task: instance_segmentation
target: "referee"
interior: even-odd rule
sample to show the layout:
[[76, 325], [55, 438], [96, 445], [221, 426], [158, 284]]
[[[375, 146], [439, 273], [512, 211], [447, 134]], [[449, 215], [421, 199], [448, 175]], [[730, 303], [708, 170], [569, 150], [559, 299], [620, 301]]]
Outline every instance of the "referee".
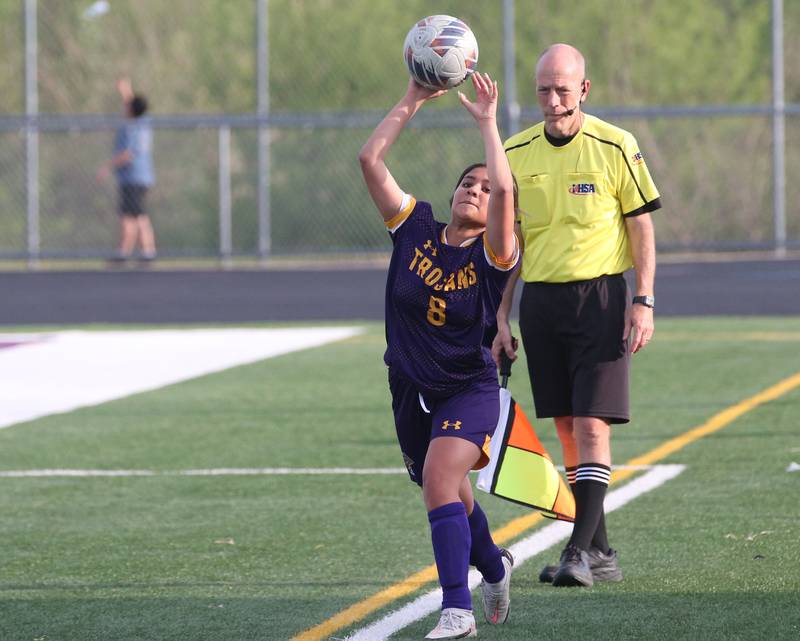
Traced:
[[[522, 267], [510, 279], [497, 315], [498, 333], [491, 350], [498, 363], [501, 350], [516, 359], [508, 320], [515, 284], [521, 273], [524, 283], [520, 306], [520, 326], [538, 418], [552, 417], [562, 446], [565, 468], [576, 502], [576, 518], [572, 534], [557, 566], [545, 566], [539, 580], [558, 586], [591, 586], [596, 581], [621, 581], [616, 551], [610, 548], [606, 532], [603, 504], [610, 476], [610, 425], [629, 422], [629, 356], [647, 345], [653, 334], [655, 239], [650, 213], [661, 207], [659, 195], [632, 134], [581, 111], [591, 88], [582, 54], [572, 46], [555, 43], [542, 54], [536, 66], [536, 94], [544, 121], [510, 138], [503, 146], [520, 187], [517, 232], [524, 244]], [[622, 273], [634, 266], [636, 283], [632, 302]]]

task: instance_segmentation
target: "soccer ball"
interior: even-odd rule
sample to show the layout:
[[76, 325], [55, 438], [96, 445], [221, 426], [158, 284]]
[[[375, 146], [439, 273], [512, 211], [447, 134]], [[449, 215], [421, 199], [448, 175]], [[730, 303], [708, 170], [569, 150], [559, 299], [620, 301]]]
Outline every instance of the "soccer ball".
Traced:
[[462, 83], [475, 69], [478, 59], [478, 45], [474, 34], [464, 22], [457, 18], [446, 15], [433, 15], [418, 21], [407, 34], [403, 47], [403, 55], [410, 74], [420, 85], [435, 90], [452, 88]]

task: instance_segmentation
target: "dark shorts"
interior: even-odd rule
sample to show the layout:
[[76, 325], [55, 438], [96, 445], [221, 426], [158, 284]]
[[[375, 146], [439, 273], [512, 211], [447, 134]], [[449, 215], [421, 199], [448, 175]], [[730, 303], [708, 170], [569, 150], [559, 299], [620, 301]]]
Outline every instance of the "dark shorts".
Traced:
[[481, 458], [474, 469], [484, 467], [488, 461], [488, 438], [494, 433], [499, 417], [499, 387], [496, 376], [488, 371], [486, 376], [463, 391], [449, 398], [437, 400], [421, 400], [417, 388], [401, 374], [390, 368], [389, 381], [397, 437], [411, 480], [422, 486], [422, 472], [430, 441], [437, 437], [454, 436], [475, 443], [482, 451]]
[[626, 313], [629, 303], [627, 287], [623, 276], [619, 274], [585, 281], [566, 283], [525, 283], [520, 304], [520, 328], [529, 371], [537, 417], [584, 416], [601, 418], [613, 423], [627, 423], [629, 419], [629, 377], [630, 355], [627, 342], [623, 340]]
[[146, 185], [128, 184], [121, 184], [119, 187], [119, 198], [118, 207], [120, 216], [138, 216], [146, 213], [145, 203], [145, 199], [148, 189]]

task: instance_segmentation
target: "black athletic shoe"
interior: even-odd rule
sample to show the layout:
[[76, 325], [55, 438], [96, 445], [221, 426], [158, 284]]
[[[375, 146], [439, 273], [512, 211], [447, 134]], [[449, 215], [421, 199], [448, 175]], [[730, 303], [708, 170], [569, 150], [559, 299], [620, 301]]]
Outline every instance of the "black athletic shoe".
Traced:
[[588, 553], [589, 557], [589, 564], [594, 581], [609, 582], [617, 582], [622, 581], [623, 577], [618, 562], [617, 554], [616, 550], [610, 549], [608, 553], [603, 553], [599, 548], [590, 548]]
[[[589, 562], [589, 566], [592, 573], [593, 580], [597, 582], [617, 582], [621, 581], [623, 577], [618, 564], [618, 559], [616, 550], [610, 549], [608, 554], [604, 553], [598, 548], [592, 547], [588, 550]], [[552, 583], [554, 576], [559, 568], [559, 565], [546, 565], [539, 574], [539, 581], [543, 583]]]
[[540, 583], [552, 583], [553, 578], [559, 567], [559, 565], [546, 565], [541, 571], [538, 578]]
[[552, 585], [557, 586], [578, 586], [591, 587], [594, 583], [591, 570], [589, 566], [589, 557], [587, 552], [571, 544], [563, 550], [560, 559], [560, 564], [558, 569], [553, 577]]

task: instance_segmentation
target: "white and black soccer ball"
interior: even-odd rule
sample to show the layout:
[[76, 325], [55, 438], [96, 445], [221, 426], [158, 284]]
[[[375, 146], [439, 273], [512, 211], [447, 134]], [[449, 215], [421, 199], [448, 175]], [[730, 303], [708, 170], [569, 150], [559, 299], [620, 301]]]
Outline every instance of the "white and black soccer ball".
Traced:
[[407, 34], [403, 47], [403, 55], [410, 74], [420, 85], [435, 90], [452, 88], [462, 83], [476, 68], [478, 59], [478, 44], [473, 32], [462, 20], [448, 15], [433, 15], [418, 21]]

